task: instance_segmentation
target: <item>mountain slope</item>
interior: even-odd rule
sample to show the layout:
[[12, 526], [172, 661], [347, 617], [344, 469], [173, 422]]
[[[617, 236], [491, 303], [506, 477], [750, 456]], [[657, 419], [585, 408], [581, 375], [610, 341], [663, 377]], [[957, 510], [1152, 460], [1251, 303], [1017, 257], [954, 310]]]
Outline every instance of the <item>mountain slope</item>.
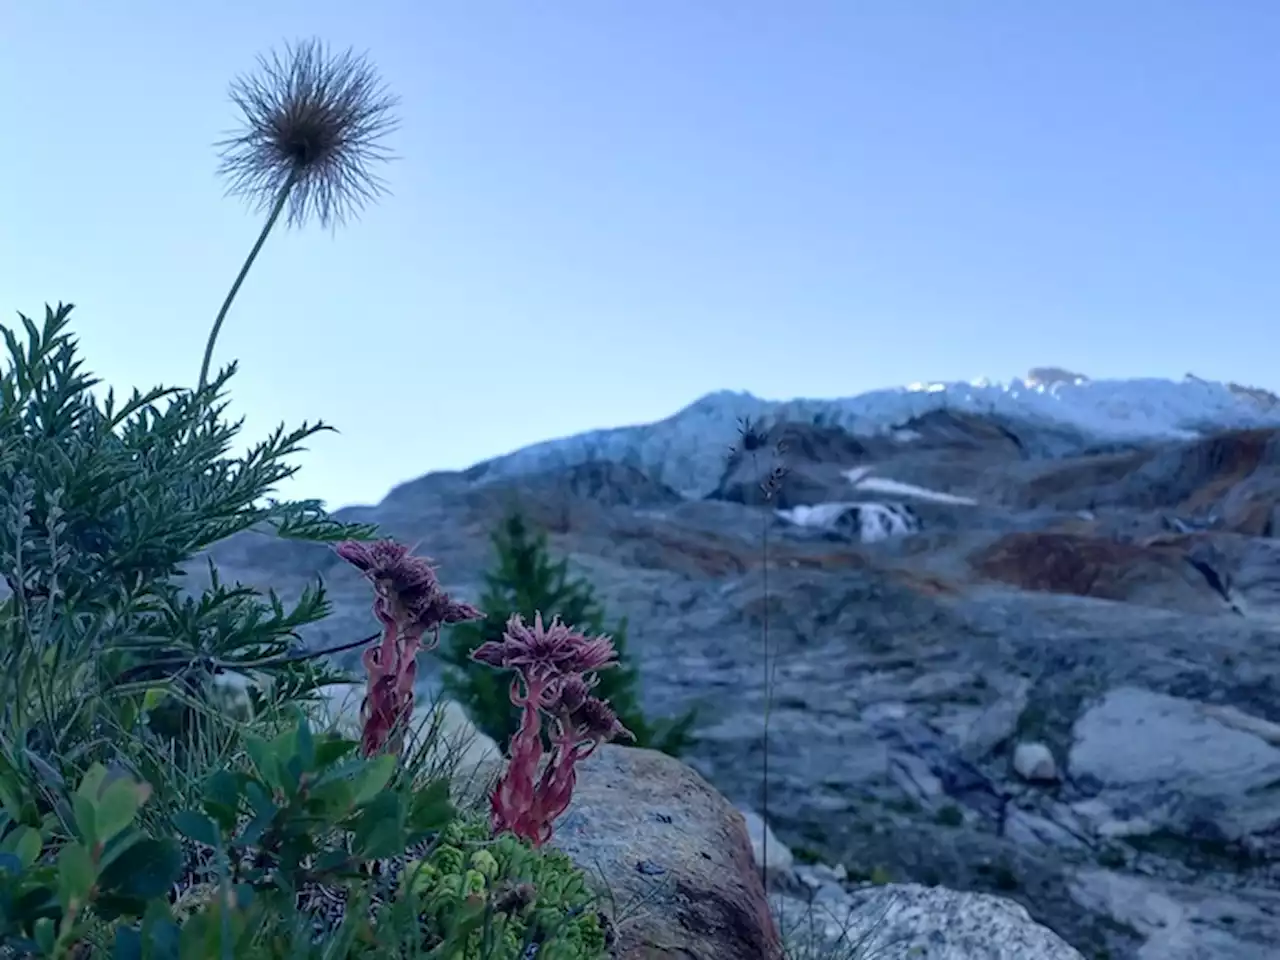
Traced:
[[1043, 367], [1036, 376], [1004, 383], [965, 383], [931, 384], [874, 391], [843, 399], [767, 401], [742, 392], [721, 391], [705, 396], [669, 418], [651, 424], [594, 431], [533, 445], [473, 467], [469, 478], [491, 480], [564, 467], [596, 459], [633, 465], [688, 497], [702, 497], [715, 487], [725, 450], [733, 443], [740, 419], [812, 423], [838, 427], [855, 436], [889, 436], [905, 422], [936, 410], [949, 410], [1007, 420], [1054, 432], [1054, 443], [1044, 452], [1065, 456], [1099, 444], [1185, 437], [1210, 429], [1280, 426], [1280, 406], [1273, 395], [1191, 377], [1178, 382], [1158, 379], [1101, 380], [1044, 378]]

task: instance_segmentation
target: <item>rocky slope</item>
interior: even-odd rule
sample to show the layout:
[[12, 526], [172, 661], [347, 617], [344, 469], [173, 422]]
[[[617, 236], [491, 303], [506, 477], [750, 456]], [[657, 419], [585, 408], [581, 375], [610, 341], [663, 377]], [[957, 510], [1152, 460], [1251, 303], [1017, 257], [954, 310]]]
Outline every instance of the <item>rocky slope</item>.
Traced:
[[[445, 584], [473, 600], [488, 558], [488, 532], [516, 504], [551, 533], [553, 545], [596, 585], [612, 616], [627, 616], [650, 710], [661, 713], [700, 703], [707, 719], [690, 762], [733, 802], [761, 810], [765, 691], [762, 631], [767, 621], [773, 667], [768, 820], [798, 856], [843, 866], [851, 882], [872, 877], [1008, 895], [1090, 958], [1262, 960], [1280, 953], [1280, 410], [1270, 395], [1195, 380], [1140, 390], [1057, 379], [1048, 388], [1022, 384], [1023, 398], [941, 403], [934, 391], [869, 401], [770, 405], [738, 395], [714, 395], [665, 423], [543, 445], [459, 473], [433, 474], [399, 487], [377, 506], [344, 510], [437, 558]], [[331, 588], [336, 614], [305, 639], [315, 644], [344, 642], [370, 631], [365, 585], [324, 549], [243, 534], [213, 551], [224, 576], [294, 594], [318, 573]], [[767, 418], [766, 442], [750, 453], [726, 456], [739, 412]], [[1102, 399], [1089, 418], [1062, 413], [1087, 388]], [[763, 503], [759, 482], [780, 462], [787, 471], [772, 501]]]

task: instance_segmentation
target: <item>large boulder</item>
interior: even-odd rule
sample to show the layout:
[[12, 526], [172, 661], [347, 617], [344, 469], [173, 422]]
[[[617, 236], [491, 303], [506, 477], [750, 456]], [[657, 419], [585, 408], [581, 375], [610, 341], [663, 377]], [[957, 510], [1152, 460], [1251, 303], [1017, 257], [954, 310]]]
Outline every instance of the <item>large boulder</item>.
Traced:
[[617, 960], [774, 960], [782, 956], [782, 946], [754, 860], [744, 817], [696, 772], [676, 759], [652, 750], [605, 745], [580, 765], [577, 785], [571, 806], [556, 824], [552, 843], [565, 852], [596, 881], [614, 916]]

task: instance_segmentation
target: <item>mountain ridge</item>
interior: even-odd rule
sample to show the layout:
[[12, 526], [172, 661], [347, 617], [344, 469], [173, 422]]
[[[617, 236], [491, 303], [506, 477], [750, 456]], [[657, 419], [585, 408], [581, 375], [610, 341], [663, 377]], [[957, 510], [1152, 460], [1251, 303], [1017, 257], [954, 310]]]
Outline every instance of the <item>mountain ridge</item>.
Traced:
[[795, 421], [839, 428], [855, 437], [895, 436], [904, 443], [912, 441], [906, 426], [913, 420], [939, 410], [959, 411], [1051, 432], [1055, 439], [1038, 452], [1051, 457], [1072, 455], [1100, 445], [1190, 438], [1213, 430], [1280, 427], [1280, 399], [1264, 390], [1187, 376], [1181, 381], [1158, 378], [1092, 379], [1054, 367], [1038, 367], [1025, 377], [1003, 382], [990, 381], [921, 383], [828, 399], [767, 400], [744, 391], [719, 390], [704, 395], [668, 417], [650, 423], [597, 429], [535, 443], [473, 465], [459, 473], [471, 482], [486, 482], [603, 459], [639, 468], [687, 497], [702, 498], [715, 489], [724, 455], [735, 442], [741, 421]]

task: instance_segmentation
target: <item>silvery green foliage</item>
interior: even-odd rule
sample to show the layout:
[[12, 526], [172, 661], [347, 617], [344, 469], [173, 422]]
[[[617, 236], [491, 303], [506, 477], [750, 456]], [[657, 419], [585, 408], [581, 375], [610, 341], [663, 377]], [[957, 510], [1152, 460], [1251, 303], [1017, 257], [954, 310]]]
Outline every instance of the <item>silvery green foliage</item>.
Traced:
[[70, 305], [47, 308], [42, 327], [23, 315], [27, 343], [14, 331], [1, 326], [9, 357], [0, 374], [0, 571], [12, 594], [0, 603], [0, 713], [5, 739], [39, 730], [42, 744], [58, 757], [102, 721], [85, 714], [160, 687], [197, 692], [214, 672], [257, 672], [294, 697], [334, 676], [294, 652], [297, 629], [325, 617], [329, 605], [319, 582], [288, 609], [275, 596], [217, 580], [199, 596], [183, 596], [180, 565], [208, 546], [247, 528], [271, 529], [286, 537], [315, 541], [369, 538], [373, 530], [330, 520], [318, 501], [277, 502], [267, 495], [298, 468], [285, 463], [323, 423], [288, 431], [282, 427], [240, 457], [229, 454], [243, 421], [226, 422], [220, 394], [235, 370], [233, 364], [200, 391], [158, 387], [118, 403], [111, 391], [101, 404], [91, 391], [98, 381], [84, 372], [68, 327]]

